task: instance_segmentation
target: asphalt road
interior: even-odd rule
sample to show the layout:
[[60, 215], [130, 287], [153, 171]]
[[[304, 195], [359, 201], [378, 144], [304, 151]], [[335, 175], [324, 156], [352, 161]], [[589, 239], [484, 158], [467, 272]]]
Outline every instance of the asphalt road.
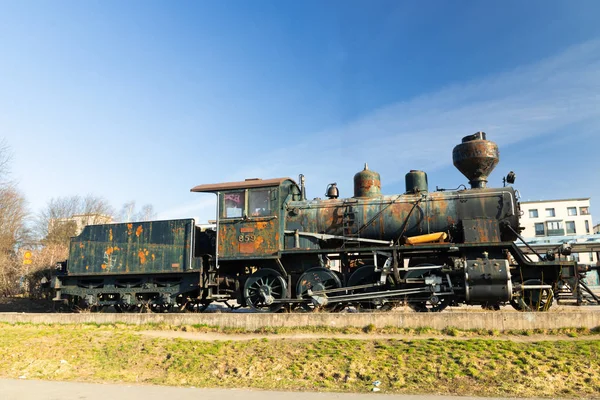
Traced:
[[[374, 399], [391, 400], [423, 400], [427, 399], [436, 400], [473, 400], [477, 399], [488, 400], [501, 400], [497, 398], [464, 397], [446, 396], [420, 395], [385, 395], [383, 387], [381, 392], [365, 394], [353, 394], [310, 392], [285, 392], [238, 389], [210, 389], [118, 384], [93, 384], [87, 383], [0, 379], [0, 399], [5, 400], [131, 400], [139, 399], [148, 400], [163, 400], [167, 399], [188, 400], [208, 399], [229, 400], [278, 400], [284, 398], [288, 400], [370, 400]], [[521, 400], [535, 400], [531, 398]]]

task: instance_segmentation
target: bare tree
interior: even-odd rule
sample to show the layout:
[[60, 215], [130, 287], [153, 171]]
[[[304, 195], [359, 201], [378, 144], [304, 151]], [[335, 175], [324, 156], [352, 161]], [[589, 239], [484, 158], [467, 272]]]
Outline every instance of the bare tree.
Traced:
[[29, 232], [26, 226], [26, 220], [28, 213], [25, 200], [14, 184], [9, 181], [11, 153], [10, 149], [4, 140], [0, 140], [0, 295], [7, 295], [15, 294], [19, 288], [19, 280], [22, 275], [22, 262], [18, 255], [18, 250], [21, 245], [28, 241]]
[[152, 205], [148, 204], [144, 205], [139, 212], [136, 212], [136, 205], [135, 201], [129, 201], [123, 205], [120, 214], [120, 222], [134, 222], [149, 221], [155, 218], [156, 214]]
[[122, 222], [132, 222], [135, 218], [135, 201], [129, 201], [123, 205], [119, 214], [119, 220]]
[[142, 207], [140, 211], [137, 215], [137, 221], [150, 221], [156, 218], [156, 214], [152, 205], [151, 204], [147, 204]]
[[0, 185], [4, 186], [8, 184], [8, 178], [10, 171], [10, 162], [12, 159], [12, 152], [5, 139], [1, 139], [0, 142]]
[[91, 195], [89, 195], [84, 198], [77, 196], [54, 198], [49, 201], [45, 209], [39, 213], [36, 223], [36, 232], [41, 241], [45, 245], [54, 244], [67, 246], [71, 237], [76, 236], [85, 225], [90, 225], [111, 222], [114, 212], [112, 208], [105, 199]]

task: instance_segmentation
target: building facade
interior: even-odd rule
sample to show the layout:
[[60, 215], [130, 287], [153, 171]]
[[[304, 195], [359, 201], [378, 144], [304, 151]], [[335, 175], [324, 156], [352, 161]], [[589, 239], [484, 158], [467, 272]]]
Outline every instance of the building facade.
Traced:
[[79, 215], [74, 215], [69, 218], [51, 219], [49, 225], [49, 229], [51, 230], [63, 224], [67, 224], [72, 223], [75, 227], [75, 234], [79, 235], [85, 226], [89, 225], [93, 225], [104, 224], [112, 223], [112, 216], [100, 214], [77, 214]]
[[528, 238], [550, 236], [588, 235], [593, 233], [592, 217], [590, 211], [590, 198], [583, 198], [579, 199], [551, 200], [521, 202], [521, 207], [523, 214], [521, 220], [521, 225], [525, 228], [521, 235]]
[[[590, 198], [576, 198], [574, 199], [531, 201], [521, 202], [521, 209], [523, 213], [520, 222], [523, 228], [522, 235], [529, 243], [537, 244], [561, 242], [577, 242], [581, 240], [587, 240], [588, 235], [594, 235], [594, 229], [590, 207]], [[572, 257], [583, 264], [595, 265], [599, 259], [595, 251], [590, 252], [574, 253]]]

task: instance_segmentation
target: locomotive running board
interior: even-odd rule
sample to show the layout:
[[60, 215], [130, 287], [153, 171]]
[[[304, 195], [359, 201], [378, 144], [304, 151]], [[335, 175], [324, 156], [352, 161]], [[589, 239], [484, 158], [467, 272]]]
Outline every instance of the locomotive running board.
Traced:
[[301, 232], [297, 230], [285, 230], [284, 233], [290, 235], [294, 235], [296, 239], [295, 241], [297, 245], [294, 246], [299, 249], [299, 236], [303, 236], [312, 237], [322, 240], [338, 240], [353, 241], [369, 243], [383, 244], [393, 246], [394, 242], [392, 241], [387, 241], [372, 239], [367, 239], [363, 238], [342, 236], [336, 235], [326, 234], [322, 234], [307, 232]]

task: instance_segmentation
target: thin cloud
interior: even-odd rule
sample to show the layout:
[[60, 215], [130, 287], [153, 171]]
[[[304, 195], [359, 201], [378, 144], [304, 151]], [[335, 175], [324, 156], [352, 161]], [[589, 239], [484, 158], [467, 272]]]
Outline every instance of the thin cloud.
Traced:
[[280, 176], [282, 171], [304, 170], [323, 185], [328, 180], [327, 176], [346, 174], [359, 168], [361, 160], [376, 162], [379, 173], [390, 177], [389, 182], [403, 179], [398, 166], [427, 166], [430, 170], [451, 164], [450, 151], [461, 137], [482, 129], [502, 147], [535, 137], [547, 135], [574, 124], [600, 118], [600, 39], [575, 46], [556, 56], [531, 65], [475, 81], [450, 86], [437, 92], [424, 95], [405, 102], [396, 103], [373, 112], [347, 125], [328, 132], [306, 135], [304, 141], [293, 149], [279, 149], [264, 159], [276, 161], [262, 166], [264, 176]]
[[[426, 168], [431, 171], [451, 164], [451, 150], [459, 141], [461, 137], [482, 129], [502, 147], [537, 137], [542, 137], [581, 123], [600, 125], [600, 40], [594, 40], [572, 47], [553, 57], [499, 74], [468, 82], [452, 85], [407, 101], [396, 103], [374, 111], [346, 125], [333, 130], [306, 134], [294, 148], [277, 149], [264, 156], [264, 162], [253, 167], [251, 175], [261, 177], [295, 176], [299, 171], [305, 173], [313, 190], [336, 180], [350, 181], [348, 171], [358, 171], [364, 161], [369, 161], [386, 179], [386, 184], [402, 181], [405, 171], [412, 168]], [[176, 211], [205, 212], [209, 204], [204, 201], [160, 213], [166, 217]], [[309, 196], [323, 196], [320, 191], [309, 191]], [[342, 195], [350, 195], [351, 188], [342, 188]]]

